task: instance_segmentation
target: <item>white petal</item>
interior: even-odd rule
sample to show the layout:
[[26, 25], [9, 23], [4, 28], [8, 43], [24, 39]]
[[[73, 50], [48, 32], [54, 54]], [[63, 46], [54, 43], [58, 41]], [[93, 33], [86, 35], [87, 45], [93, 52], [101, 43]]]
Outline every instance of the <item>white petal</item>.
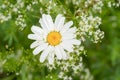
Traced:
[[36, 41], [34, 42], [30, 45], [30, 48], [34, 48], [38, 46], [40, 43], [41, 42]]
[[54, 24], [51, 16], [49, 15], [48, 14], [46, 18], [47, 20], [48, 26], [50, 30], [54, 30]]
[[40, 62], [44, 62], [50, 51], [52, 47], [50, 46], [48, 46], [42, 53], [40, 57]]
[[76, 32], [76, 28], [74, 27], [75, 28], [71, 28], [66, 31], [67, 32], [61, 33], [62, 37], [62, 41], [65, 40], [72, 39], [76, 37], [75, 32]]
[[43, 18], [39, 21], [41, 24], [41, 26], [49, 32], [54, 29], [54, 25], [52, 19], [50, 15], [43, 14], [42, 17]]
[[58, 25], [60, 31], [62, 29], [64, 24], [65, 18], [66, 17], [61, 17], [61, 18]]
[[29, 39], [36, 40], [42, 40], [44, 38], [40, 35], [33, 34], [29, 34], [28, 37]]
[[75, 45], [80, 45], [81, 43], [81, 41], [80, 40], [76, 40], [75, 43]]
[[55, 47], [55, 53], [57, 57], [57, 59], [62, 59], [61, 50], [60, 52], [59, 46], [60, 45], [56, 46]]
[[38, 35], [43, 33], [43, 31], [40, 27], [36, 26], [32, 26], [31, 31], [36, 34], [38, 34]]
[[41, 26], [44, 30], [46, 33], [48, 31], [47, 27], [43, 20], [41, 19], [40, 18], [39, 22]]
[[62, 57], [65, 61], [68, 57], [67, 54], [64, 50], [63, 47], [60, 47], [61, 55], [62, 53]]
[[64, 41], [65, 42], [63, 42], [60, 44], [63, 48], [64, 49], [68, 51], [69, 52], [73, 52], [73, 45], [68, 43]]
[[55, 27], [57, 27], [59, 23], [60, 19], [62, 16], [61, 14], [58, 14], [55, 20]]
[[69, 33], [64, 33], [66, 34], [62, 34], [62, 41], [75, 38], [76, 36], [76, 35]]
[[55, 22], [55, 30], [59, 31], [63, 26], [64, 24], [65, 18], [61, 16], [63, 15], [60, 14], [56, 17]]
[[47, 48], [48, 44], [46, 43], [44, 43], [40, 45], [34, 49], [33, 54], [36, 55], [42, 51], [46, 48]]
[[68, 41], [70, 43], [74, 45], [80, 45], [81, 43], [81, 41], [76, 39], [72, 39]]
[[63, 33], [69, 29], [73, 24], [73, 23], [74, 22], [70, 21], [66, 23], [63, 27], [60, 32]]
[[54, 55], [53, 51], [49, 53], [51, 54], [48, 55], [48, 60], [49, 64], [53, 64], [54, 62]]
[[46, 18], [47, 18], [46, 14], [43, 14], [41, 19], [39, 20], [39, 24], [40, 23], [42, 28], [43, 28], [45, 32], [48, 32], [49, 30], [49, 23], [48, 23]]
[[64, 33], [68, 33], [75, 34], [76, 30], [76, 28], [74, 27], [69, 29]]

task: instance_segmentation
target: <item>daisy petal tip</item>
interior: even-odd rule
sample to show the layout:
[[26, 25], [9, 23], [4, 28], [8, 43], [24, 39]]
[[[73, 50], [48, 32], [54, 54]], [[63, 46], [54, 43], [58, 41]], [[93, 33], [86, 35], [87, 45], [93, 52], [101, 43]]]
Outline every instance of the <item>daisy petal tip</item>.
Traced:
[[81, 41], [80, 42], [79, 40], [78, 45], [81, 45]]
[[35, 55], [39, 54], [38, 50], [35, 49], [33, 52], [33, 55]]
[[73, 25], [73, 21], [71, 21], [68, 23], [72, 25], [71, 26]]
[[47, 16], [47, 14], [43, 14], [42, 17], [42, 18], [46, 18]]
[[35, 46], [31, 44], [30, 47], [32, 49], [36, 47], [37, 46]]
[[69, 57], [65, 57], [64, 60], [67, 60], [68, 58]]
[[81, 43], [81, 41], [80, 40], [76, 40], [75, 45], [80, 45]]
[[81, 42], [80, 40], [80, 44], [81, 46]]
[[29, 40], [30, 38], [31, 40], [31, 34], [30, 34], [27, 36]]
[[73, 52], [75, 50], [72, 49], [70, 50], [69, 51], [69, 52]]
[[46, 14], [42, 14], [42, 16], [46, 16]]
[[31, 50], [33, 47], [31, 44], [30, 46]]
[[73, 21], [69, 21], [71, 22], [72, 25], [73, 23]]
[[62, 17], [62, 14], [61, 14], [56, 15]]
[[42, 63], [45, 61], [43, 60], [45, 59], [41, 58], [38, 60]]
[[33, 55], [37, 55], [37, 53], [33, 51]]
[[32, 25], [31, 29], [37, 26], [33, 25]]
[[28, 36], [28, 39], [34, 40], [36, 38], [35, 35], [36, 34], [28, 34], [27, 38]]
[[54, 61], [49, 61], [49, 63], [50, 65], [54, 64]]
[[34, 24], [31, 28], [31, 31], [33, 31], [36, 27]]

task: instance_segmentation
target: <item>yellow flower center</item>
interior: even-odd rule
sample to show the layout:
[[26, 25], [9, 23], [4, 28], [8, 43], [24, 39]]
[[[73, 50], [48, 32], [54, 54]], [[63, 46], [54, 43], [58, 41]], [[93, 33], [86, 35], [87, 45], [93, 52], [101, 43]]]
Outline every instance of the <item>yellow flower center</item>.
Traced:
[[54, 31], [50, 32], [47, 36], [47, 41], [50, 45], [54, 46], [58, 45], [61, 41], [62, 36], [61, 35], [60, 33], [56, 31]]

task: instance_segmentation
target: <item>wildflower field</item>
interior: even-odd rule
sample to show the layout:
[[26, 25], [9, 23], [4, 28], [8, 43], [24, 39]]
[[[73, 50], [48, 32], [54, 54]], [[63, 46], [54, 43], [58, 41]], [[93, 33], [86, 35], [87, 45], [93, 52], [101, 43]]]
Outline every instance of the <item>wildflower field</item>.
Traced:
[[0, 80], [120, 80], [120, 0], [0, 0]]

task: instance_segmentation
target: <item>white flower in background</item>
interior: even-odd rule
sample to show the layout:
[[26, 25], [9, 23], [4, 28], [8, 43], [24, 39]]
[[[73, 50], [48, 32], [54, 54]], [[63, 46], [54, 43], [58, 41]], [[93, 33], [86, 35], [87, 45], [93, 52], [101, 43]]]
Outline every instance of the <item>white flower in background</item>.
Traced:
[[29, 34], [28, 37], [30, 39], [34, 40], [36, 41], [32, 43], [30, 47], [31, 48], [35, 48], [33, 52], [34, 55], [36, 55], [40, 53], [41, 52], [42, 52], [40, 58], [40, 62], [44, 62], [47, 58], [50, 65], [51, 64], [54, 62], [54, 59], [55, 55], [57, 59], [62, 60], [60, 59], [66, 60], [68, 58], [68, 54], [66, 53], [71, 52], [73, 52], [74, 45], [80, 45], [81, 42], [80, 41], [76, 39], [76, 28], [74, 27], [71, 28], [71, 26], [74, 24], [72, 23], [74, 22], [70, 21], [64, 24], [65, 20], [65, 16], [64, 18], [60, 13], [56, 18], [54, 23], [50, 15], [43, 14], [42, 17], [43, 18], [40, 18], [39, 22], [41, 25], [41, 27], [36, 26], [32, 26], [31, 31], [32, 29], [33, 34]]

